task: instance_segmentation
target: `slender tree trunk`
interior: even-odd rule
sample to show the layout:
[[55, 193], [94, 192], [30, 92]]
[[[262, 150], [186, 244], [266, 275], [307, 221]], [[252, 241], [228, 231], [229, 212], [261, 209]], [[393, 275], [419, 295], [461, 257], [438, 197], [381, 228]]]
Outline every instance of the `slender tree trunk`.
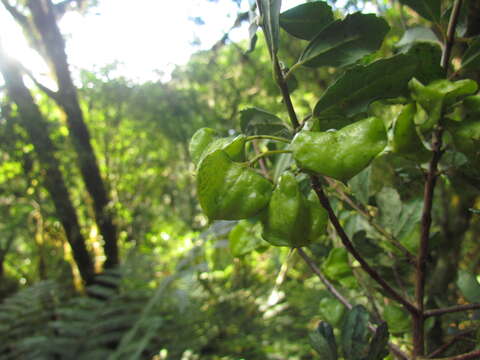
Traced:
[[35, 27], [41, 38], [42, 49], [41, 53], [45, 54], [58, 83], [58, 91], [53, 98], [66, 114], [69, 131], [78, 159], [82, 177], [88, 191], [93, 200], [96, 222], [104, 241], [104, 250], [106, 258], [104, 266], [108, 268], [116, 266], [119, 261], [118, 257], [117, 230], [113, 220], [112, 212], [109, 207], [110, 200], [101, 176], [96, 157], [92, 146], [89, 132], [84, 120], [77, 95], [77, 90], [73, 84], [65, 50], [65, 42], [56, 22], [54, 6], [50, 0], [28, 0], [28, 6], [31, 12]]
[[92, 283], [94, 274], [93, 262], [87, 250], [84, 237], [81, 232], [76, 212], [73, 206], [55, 154], [56, 150], [48, 134], [48, 124], [42, 116], [29, 91], [25, 85], [18, 64], [6, 56], [0, 46], [0, 71], [3, 75], [6, 87], [11, 100], [17, 104], [21, 125], [26, 131], [34, 147], [43, 171], [44, 184], [52, 199], [58, 216], [64, 229], [68, 241], [72, 249], [73, 255], [82, 278], [86, 284]]

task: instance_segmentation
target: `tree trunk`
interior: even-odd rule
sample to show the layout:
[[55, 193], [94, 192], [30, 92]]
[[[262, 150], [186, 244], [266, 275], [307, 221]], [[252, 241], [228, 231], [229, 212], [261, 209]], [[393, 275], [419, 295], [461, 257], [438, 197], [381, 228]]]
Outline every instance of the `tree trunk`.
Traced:
[[53, 98], [66, 114], [70, 135], [77, 154], [82, 177], [88, 191], [93, 200], [96, 222], [104, 241], [104, 250], [106, 258], [104, 266], [108, 268], [116, 266], [119, 261], [118, 256], [117, 231], [109, 205], [110, 200], [102, 179], [95, 154], [92, 146], [88, 129], [85, 123], [78, 99], [76, 89], [71, 78], [65, 50], [65, 42], [57, 25], [54, 6], [50, 0], [28, 0], [28, 6], [32, 15], [35, 27], [41, 37], [43, 48], [41, 52], [46, 56], [58, 83], [58, 92]]
[[6, 87], [11, 100], [16, 103], [18, 108], [20, 124], [26, 131], [34, 147], [43, 170], [44, 184], [52, 199], [58, 216], [64, 229], [68, 241], [72, 249], [73, 255], [82, 278], [87, 285], [93, 282], [94, 268], [92, 260], [87, 250], [84, 237], [81, 233], [79, 222], [60, 169], [58, 160], [55, 156], [55, 148], [48, 134], [48, 124], [42, 116], [29, 91], [23, 82], [22, 75], [18, 64], [8, 58], [0, 46], [0, 71], [3, 75]]

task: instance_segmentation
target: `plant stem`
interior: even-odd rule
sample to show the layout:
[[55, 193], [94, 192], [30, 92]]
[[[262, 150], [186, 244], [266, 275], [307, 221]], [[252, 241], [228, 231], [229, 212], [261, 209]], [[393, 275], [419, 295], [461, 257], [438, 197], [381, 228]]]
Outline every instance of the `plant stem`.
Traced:
[[302, 248], [297, 248], [298, 253], [304, 260], [311, 269], [317, 276], [325, 286], [330, 293], [346, 307], [349, 309], [353, 308], [352, 304], [336, 289], [323, 274], [321, 271], [316, 265], [312, 259], [304, 252]]
[[338, 197], [359, 213], [362, 216], [367, 220], [370, 225], [392, 245], [396, 248], [403, 253], [407, 260], [410, 264], [414, 264], [416, 260], [414, 255], [397, 240], [393, 235], [388, 232], [376, 222], [375, 222], [373, 217], [364, 209], [360, 205], [356, 204], [354, 200], [349, 197], [345, 192], [338, 188], [337, 184], [332, 180], [325, 178], [329, 185], [338, 193]]
[[441, 65], [443, 69], [448, 70], [448, 66], [453, 46], [455, 42], [455, 32], [459, 17], [461, 7], [462, 3], [462, 0], [456, 0], [453, 6], [448, 25], [446, 37], [446, 41], [443, 53], [442, 54]]
[[[430, 229], [432, 221], [432, 210], [434, 191], [436, 182], [438, 175], [437, 170], [438, 164], [442, 155], [442, 136], [443, 130], [440, 124], [434, 130], [432, 136], [432, 149], [433, 155], [429, 167], [424, 188], [424, 200], [421, 223], [421, 236], [419, 253], [417, 259], [415, 289], [416, 306], [419, 310], [417, 314], [412, 314], [413, 336], [413, 358], [424, 355], [424, 323], [426, 318], [424, 310], [424, 302], [426, 275], [426, 265], [429, 248]], [[449, 65], [451, 53], [455, 40], [455, 31], [462, 3], [462, 0], [455, 0], [449, 21], [446, 37], [446, 42], [442, 53], [441, 66], [447, 73]]]
[[[302, 248], [297, 248], [297, 251], [312, 271], [320, 280], [325, 286], [330, 293], [346, 307], [349, 309], [353, 309], [353, 306], [334, 286], [323, 274], [310, 257], [304, 252]], [[389, 342], [388, 345], [389, 349], [399, 358], [403, 360], [408, 360], [407, 355], [394, 344]], [[369, 331], [376, 332], [376, 327], [370, 324], [369, 325]]]
[[287, 84], [282, 71], [277, 57], [275, 55], [273, 58], [274, 74], [277, 84], [281, 91], [283, 99], [289, 115], [290, 121], [294, 129], [298, 129], [300, 126], [300, 124], [297, 117], [292, 103]]
[[480, 350], [476, 350], [471, 352], [460, 355], [452, 356], [453, 357], [435, 358], [429, 358], [431, 359], [425, 358], [420, 358], [423, 360], [423, 359], [427, 360], [472, 360], [479, 359], [480, 357]]
[[471, 303], [473, 304], [468, 304], [455, 306], [444, 308], [430, 310], [426, 310], [424, 313], [425, 318], [433, 316], [438, 316], [449, 313], [461, 312], [471, 310], [476, 310], [480, 309], [480, 303]]
[[248, 136], [246, 139], [246, 141], [259, 140], [270, 140], [282, 142], [286, 143], [290, 143], [290, 140], [286, 138], [273, 136], [267, 135], [254, 135], [252, 136]]
[[272, 151], [267, 151], [259, 154], [254, 157], [250, 160], [248, 162], [249, 166], [253, 165], [255, 162], [264, 157], [267, 156], [278, 154], [290, 153], [293, 151], [289, 150], [270, 150]]
[[416, 305], [419, 310], [419, 313], [413, 315], [413, 333], [414, 347], [413, 356], [424, 356], [424, 323], [426, 318], [424, 312], [424, 302], [426, 275], [426, 268], [429, 246], [430, 231], [432, 220], [432, 212], [434, 192], [437, 176], [437, 167], [442, 154], [441, 148], [442, 142], [441, 138], [442, 132], [442, 128], [438, 128], [433, 131], [432, 142], [433, 155], [430, 163], [424, 190], [424, 201], [421, 222], [421, 233], [419, 253], [418, 253], [416, 270], [415, 293]]
[[393, 299], [399, 303], [409, 312], [416, 315], [418, 313], [418, 309], [411, 303], [395, 290], [381, 277], [379, 273], [370, 266], [364, 258], [360, 255], [351, 242], [348, 236], [345, 232], [330, 204], [329, 200], [325, 194], [317, 176], [311, 176], [312, 186], [313, 189], [317, 195], [322, 206], [324, 207], [328, 214], [329, 218], [347, 251], [357, 260], [364, 271], [368, 273], [370, 277], [380, 285]]
[[460, 339], [470, 334], [475, 333], [475, 329], [469, 329], [459, 333], [452, 337], [452, 339], [447, 342], [426, 357], [429, 358], [434, 358], [434, 357], [439, 355], [446, 351], [446, 350]]

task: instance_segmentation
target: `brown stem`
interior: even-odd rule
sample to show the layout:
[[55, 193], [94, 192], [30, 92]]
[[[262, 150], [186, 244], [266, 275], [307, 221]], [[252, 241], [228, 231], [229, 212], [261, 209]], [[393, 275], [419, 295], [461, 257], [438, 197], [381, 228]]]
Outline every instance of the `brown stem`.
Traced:
[[329, 200], [326, 196], [319, 180], [317, 176], [311, 176], [312, 187], [318, 197], [320, 202], [327, 212], [331, 223], [332, 223], [344, 246], [351, 255], [357, 260], [364, 271], [368, 273], [370, 277], [380, 285], [392, 298], [403, 306], [406, 310], [412, 314], [417, 314], [418, 310], [417, 308], [389, 285], [367, 262], [358, 252], [353, 245], [344, 230], [330, 204]]
[[291, 123], [294, 129], [298, 129], [300, 126], [295, 110], [293, 106], [287, 84], [284, 77], [278, 60], [276, 56], [274, 56], [273, 61], [274, 71], [274, 75], [277, 83], [281, 91], [284, 102], [288, 112]]
[[448, 66], [451, 55], [452, 49], [455, 42], [455, 32], [459, 17], [459, 15], [462, 3], [462, 0], [456, 0], [453, 6], [448, 26], [447, 30], [445, 47], [443, 52], [441, 61], [441, 65], [443, 69], [448, 70]]
[[417, 259], [415, 289], [416, 306], [420, 310], [413, 318], [413, 324], [414, 356], [424, 356], [424, 323], [425, 319], [424, 308], [424, 302], [426, 275], [426, 267], [429, 248], [429, 243], [430, 231], [432, 220], [432, 211], [434, 191], [436, 182], [438, 176], [437, 171], [437, 167], [442, 154], [441, 148], [442, 144], [441, 138], [442, 134], [442, 129], [438, 128], [433, 131], [432, 142], [433, 155], [430, 162], [424, 189], [424, 202], [421, 221], [421, 233], [419, 253]]
[[[421, 236], [419, 253], [417, 259], [415, 286], [415, 291], [416, 305], [419, 310], [418, 314], [413, 314], [412, 320], [413, 332], [413, 358], [424, 355], [424, 342], [424, 324], [426, 317], [424, 311], [424, 301], [426, 274], [426, 265], [428, 254], [430, 231], [432, 220], [432, 213], [433, 198], [435, 186], [438, 175], [437, 170], [438, 164], [442, 155], [442, 135], [443, 129], [439, 126], [433, 131], [432, 138], [432, 149], [433, 155], [429, 165], [429, 170], [427, 174], [424, 190], [424, 200], [421, 223]], [[462, 0], [455, 0], [447, 29], [446, 40], [442, 55], [441, 64], [442, 68], [447, 72], [448, 70], [452, 48], [455, 41], [455, 31], [458, 21]]]
[[[302, 248], [297, 248], [297, 251], [311, 269], [314, 274], [318, 277], [325, 286], [330, 293], [346, 307], [349, 309], [353, 309], [353, 306], [330, 282], [323, 274], [310, 257], [304, 252]], [[389, 349], [400, 359], [404, 360], [408, 360], [407, 355], [394, 344], [388, 343]], [[376, 332], [376, 327], [370, 324], [369, 325], [369, 331]]]
[[472, 360], [479, 359], [480, 357], [480, 350], [476, 350], [471, 352], [460, 355], [450, 357], [438, 358], [432, 358], [428, 360]]
[[325, 286], [330, 293], [346, 307], [349, 309], [352, 309], [352, 304], [335, 288], [323, 274], [320, 269], [319, 269], [311, 258], [304, 252], [302, 248], [297, 248], [298, 253], [304, 260], [311, 269], [317, 276]]
[[413, 265], [416, 260], [414, 255], [406, 248], [391, 234], [382, 227], [376, 223], [371, 215], [364, 209], [360, 206], [355, 203], [345, 192], [338, 188], [337, 184], [332, 180], [325, 178], [328, 183], [338, 194], [340, 199], [349, 205], [368, 221], [369, 224], [381, 235], [391, 244], [396, 248], [403, 253], [409, 263]]
[[480, 309], [480, 303], [474, 303], [472, 304], [468, 304], [455, 306], [444, 308], [430, 310], [426, 310], [424, 313], [425, 318], [428, 317], [434, 316], [438, 316], [449, 313], [461, 312], [471, 310], [476, 310]]
[[475, 332], [475, 330], [473, 329], [468, 329], [457, 334], [451, 339], [446, 343], [441, 346], [437, 349], [427, 356], [427, 358], [433, 358], [440, 355], [444, 352], [451, 346], [455, 343], [460, 339], [470, 334]]

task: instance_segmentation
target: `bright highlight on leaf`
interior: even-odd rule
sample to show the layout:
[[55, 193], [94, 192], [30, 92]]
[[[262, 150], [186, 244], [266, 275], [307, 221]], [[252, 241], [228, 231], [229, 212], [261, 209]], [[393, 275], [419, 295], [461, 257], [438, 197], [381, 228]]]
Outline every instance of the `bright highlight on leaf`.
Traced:
[[361, 59], [362, 57], [375, 51], [381, 46], [384, 37], [389, 30], [389, 26], [383, 19], [371, 14], [356, 13], [348, 16], [343, 20], [337, 20], [327, 26], [316, 35], [302, 53], [298, 61], [299, 64], [309, 67], [332, 66], [340, 67], [350, 65]]

